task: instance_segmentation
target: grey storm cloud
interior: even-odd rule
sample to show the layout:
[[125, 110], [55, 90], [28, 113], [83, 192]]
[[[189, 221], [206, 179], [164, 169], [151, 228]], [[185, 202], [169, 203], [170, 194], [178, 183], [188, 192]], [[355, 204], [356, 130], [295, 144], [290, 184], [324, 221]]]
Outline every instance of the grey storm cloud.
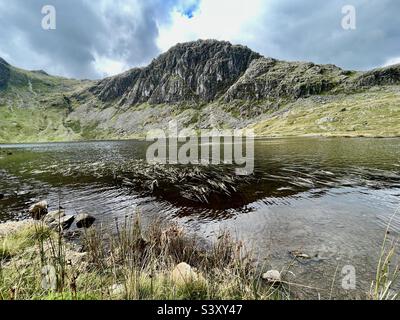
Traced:
[[[12, 64], [28, 69], [44, 69], [50, 73], [79, 78], [99, 78], [104, 76], [95, 66], [96, 55], [123, 62], [132, 67], [145, 64], [160, 53], [157, 44], [160, 25], [169, 25], [171, 13], [183, 0], [12, 0], [0, 0], [0, 54]], [[348, 69], [367, 69], [383, 65], [387, 61], [392, 58], [400, 57], [400, 0], [390, 0], [265, 0], [265, 8], [263, 16], [259, 17], [250, 30], [252, 37], [244, 39], [226, 39], [245, 44], [266, 56], [289, 60], [306, 60], [321, 63], [332, 63]], [[41, 9], [45, 5], [54, 5], [57, 10], [57, 29], [50, 31], [42, 30], [41, 25], [42, 16]], [[357, 20], [356, 30], [344, 30], [341, 26], [342, 14], [341, 10], [344, 5], [355, 5]], [[132, 9], [126, 8], [126, 4], [130, 4]]]
[[[300, 1], [279, 0], [270, 1], [265, 14], [255, 32], [256, 40], [247, 44], [266, 55], [289, 60], [305, 60], [320, 63], [332, 63], [348, 69], [363, 70], [381, 66], [390, 58], [400, 57], [400, 1], [396, 0], [308, 0]], [[341, 9], [347, 5], [352, 5], [356, 10], [356, 30], [346, 30], [342, 28], [341, 22], [344, 16]]]
[[[127, 1], [55, 0], [0, 0], [0, 54], [6, 54], [6, 58], [10, 63], [29, 69], [44, 69], [51, 73], [82, 78], [97, 78], [102, 76], [94, 67], [95, 54], [115, 60], [125, 61], [132, 66], [143, 64], [159, 53], [155, 40], [158, 34], [157, 21], [168, 20], [169, 7], [173, 5], [173, 1], [149, 0], [140, 2], [133, 0]], [[44, 5], [52, 5], [56, 8], [57, 26], [56, 30], [42, 30], [41, 21], [44, 16], [41, 11]], [[134, 5], [134, 13], [128, 10], [123, 6], [127, 2]]]

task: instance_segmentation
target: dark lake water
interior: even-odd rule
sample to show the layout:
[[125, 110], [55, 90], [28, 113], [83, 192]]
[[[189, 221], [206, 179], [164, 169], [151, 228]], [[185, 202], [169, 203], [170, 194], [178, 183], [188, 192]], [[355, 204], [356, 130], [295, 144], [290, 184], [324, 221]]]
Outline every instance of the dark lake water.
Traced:
[[[400, 202], [400, 139], [293, 138], [289, 139], [257, 140], [255, 144], [255, 182], [238, 189], [244, 197], [224, 199], [224, 205], [192, 206], [178, 197], [148, 196], [134, 190], [128, 186], [116, 183], [115, 177], [121, 164], [129, 165], [130, 161], [144, 159], [148, 143], [140, 141], [113, 141], [45, 144], [0, 145], [0, 192], [6, 196], [0, 201], [0, 221], [23, 219], [30, 204], [42, 199], [47, 199], [51, 209], [57, 209], [59, 202], [67, 211], [92, 213], [103, 225], [112, 225], [115, 219], [140, 210], [143, 219], [160, 218], [177, 221], [201, 236], [211, 238], [223, 229], [228, 229], [254, 249], [260, 260], [265, 262], [267, 268], [291, 270], [287, 274], [295, 284], [316, 287], [312, 289], [294, 285], [290, 288], [297, 297], [328, 298], [332, 287], [334, 297], [362, 297], [369, 289], [375, 271], [380, 249], [387, 225], [391, 220], [390, 237], [397, 238], [400, 230], [400, 214], [395, 214]], [[356, 268], [356, 290], [345, 291], [341, 286], [342, 268], [350, 264]], [[308, 255], [311, 259], [294, 259], [290, 252], [297, 250]], [[102, 170], [91, 170], [94, 166]], [[332, 286], [336, 269], [336, 278]]]

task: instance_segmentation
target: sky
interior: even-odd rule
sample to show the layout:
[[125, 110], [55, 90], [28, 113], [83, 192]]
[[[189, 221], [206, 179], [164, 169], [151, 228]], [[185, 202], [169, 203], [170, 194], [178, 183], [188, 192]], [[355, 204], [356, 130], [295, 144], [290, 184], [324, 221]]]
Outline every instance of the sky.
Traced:
[[[311, 61], [317, 63], [332, 63], [346, 69], [365, 70], [392, 64], [400, 63], [400, 1], [394, 0], [186, 0], [0, 0], [0, 56], [13, 65], [30, 70], [44, 70], [51, 74], [77, 78], [97, 79], [117, 74], [134, 67], [143, 66], [177, 43], [202, 39], [215, 39], [245, 45], [267, 57], [293, 61]], [[42, 28], [43, 20], [49, 22], [49, 18], [55, 17], [54, 29]], [[41, 11], [46, 4], [54, 7], [56, 15], [49, 17], [49, 11]], [[352, 11], [345, 10], [350, 5]]]

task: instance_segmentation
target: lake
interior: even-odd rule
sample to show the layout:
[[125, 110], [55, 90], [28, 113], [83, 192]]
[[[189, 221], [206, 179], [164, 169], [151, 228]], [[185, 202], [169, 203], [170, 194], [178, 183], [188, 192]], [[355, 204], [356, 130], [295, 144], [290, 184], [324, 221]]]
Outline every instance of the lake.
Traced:
[[[238, 188], [238, 194], [219, 203], [204, 205], [193, 205], [177, 196], [159, 194], [155, 196], [146, 195], [116, 181], [120, 165], [125, 163], [124, 172], [132, 161], [144, 159], [149, 143], [142, 141], [117, 141], [0, 145], [0, 192], [5, 196], [0, 202], [0, 221], [26, 219], [28, 206], [41, 199], [48, 199], [50, 209], [57, 209], [59, 204], [70, 212], [84, 212], [96, 215], [98, 221], [106, 226], [113, 226], [116, 218], [122, 219], [126, 215], [140, 211], [144, 220], [155, 218], [177, 221], [201, 237], [212, 238], [222, 230], [229, 230], [253, 249], [266, 268], [289, 269], [287, 275], [293, 283], [290, 289], [296, 297], [329, 298], [331, 289], [334, 297], [361, 297], [368, 291], [375, 272], [383, 238], [390, 221], [390, 238], [398, 237], [400, 229], [400, 214], [395, 214], [400, 202], [400, 139], [336, 138], [290, 138], [286, 139], [264, 139], [255, 141], [255, 167], [253, 183]], [[346, 290], [342, 288], [342, 267], [354, 266], [356, 273], [356, 290]], [[94, 166], [103, 170], [88, 170]], [[132, 170], [140, 170], [136, 165]]]

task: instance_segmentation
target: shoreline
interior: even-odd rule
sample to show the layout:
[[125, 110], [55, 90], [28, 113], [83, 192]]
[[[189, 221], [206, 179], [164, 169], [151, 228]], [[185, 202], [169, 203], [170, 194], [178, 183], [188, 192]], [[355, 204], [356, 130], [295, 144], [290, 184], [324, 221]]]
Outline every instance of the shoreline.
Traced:
[[[332, 293], [304, 284], [300, 284], [293, 279], [289, 267], [279, 270], [268, 270], [263, 268], [241, 242], [233, 239], [229, 233], [224, 232], [212, 243], [206, 246], [175, 223], [165, 224], [155, 221], [145, 229], [141, 226], [140, 215], [129, 217], [123, 228], [113, 237], [93, 227], [84, 229], [78, 243], [66, 237], [40, 220], [26, 220], [0, 223], [0, 300], [177, 300], [301, 300], [292, 289], [297, 287], [318, 293], [318, 299], [335, 299]], [[397, 270], [391, 273], [386, 272], [395, 249], [385, 245], [381, 254], [376, 278], [371, 285], [371, 291], [356, 299], [390, 300], [400, 296], [396, 289]], [[43, 272], [51, 272], [46, 279]]]
[[[179, 225], [172, 223], [167, 224], [155, 221], [144, 229], [141, 224], [140, 214], [126, 218], [125, 223], [114, 237], [94, 227], [82, 229], [78, 244], [64, 236], [60, 229], [56, 230], [42, 220], [28, 220], [0, 223], [0, 299], [10, 300], [79, 300], [84, 299], [105, 300], [199, 300], [228, 299], [242, 300], [253, 299], [266, 300], [273, 299], [286, 300], [290, 298], [286, 290], [280, 271], [260, 269], [242, 243], [233, 239], [228, 233], [222, 232], [216, 241], [206, 246], [199, 238], [189, 234]], [[50, 274], [43, 279], [43, 272]]]
[[[346, 134], [341, 134], [337, 135], [331, 134], [306, 134], [302, 135], [270, 135], [272, 136], [264, 135], [256, 135], [253, 140], [270, 140], [287, 139], [310, 138], [327, 138], [325, 139], [334, 138], [339, 138], [354, 139], [358, 138], [373, 139], [396, 139], [400, 138], [400, 134], [398, 135], [377, 135], [373, 134], [369, 135], [363, 134], [356, 134], [352, 135]], [[0, 148], [5, 148], [9, 145], [25, 145], [48, 144], [64, 144], [83, 143], [106, 142], [134, 141], [142, 142], [146, 142], [146, 138], [142, 137], [131, 137], [127, 138], [110, 139], [76, 140], [65, 140], [55, 141], [17, 142], [0, 142]]]

